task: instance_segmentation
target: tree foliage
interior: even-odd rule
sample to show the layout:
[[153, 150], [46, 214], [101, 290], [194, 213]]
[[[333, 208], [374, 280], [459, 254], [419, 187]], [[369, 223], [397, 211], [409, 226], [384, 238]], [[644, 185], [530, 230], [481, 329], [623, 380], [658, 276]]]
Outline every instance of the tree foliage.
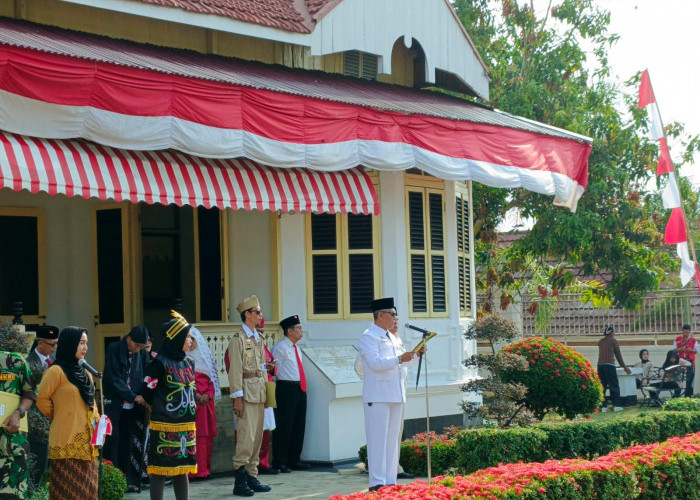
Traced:
[[[537, 11], [533, 0], [454, 0], [455, 9], [490, 71], [490, 106], [565, 129], [594, 139], [589, 162], [589, 183], [575, 213], [554, 207], [550, 197], [531, 193], [522, 189], [506, 190], [474, 184], [474, 228], [477, 241], [477, 265], [492, 272], [482, 282], [482, 291], [505, 283], [506, 296], [499, 297], [500, 307], [509, 305], [508, 290], [517, 290], [515, 277], [531, 271], [533, 266], [542, 270], [538, 284], [562, 290], [581, 277], [595, 277], [605, 285], [594, 289], [594, 294], [610, 302], [629, 308], [637, 307], [646, 293], [657, 288], [661, 281], [677, 277], [678, 264], [673, 247], [663, 246], [663, 230], [668, 214], [663, 208], [654, 179], [658, 145], [649, 138], [646, 111], [635, 109], [639, 74], [620, 84], [608, 71], [607, 51], [618, 37], [608, 31], [610, 13], [599, 8], [594, 0], [551, 0], [542, 12]], [[494, 230], [512, 208], [536, 222], [529, 234], [506, 249], [499, 245]], [[676, 154], [682, 162], [692, 162], [693, 154], [700, 151], [700, 138], [685, 136], [682, 124], [673, 123], [666, 127], [666, 132], [680, 147]], [[698, 193], [682, 178], [682, 189], [691, 225], [696, 227], [700, 209]], [[566, 274], [564, 267], [577, 270]]]
[[482, 317], [470, 325], [465, 334], [466, 339], [489, 343], [491, 352], [487, 354], [476, 354], [465, 361], [465, 367], [479, 367], [480, 376], [467, 382], [461, 389], [465, 392], [476, 392], [483, 395], [484, 400], [481, 404], [464, 400], [461, 405], [467, 415], [479, 417], [496, 422], [500, 426], [506, 427], [512, 424], [527, 425], [534, 420], [533, 414], [524, 405], [527, 389], [522, 383], [506, 383], [500, 378], [503, 372], [515, 372], [528, 369], [529, 365], [524, 357], [513, 353], [496, 351], [496, 344], [512, 341], [518, 333], [516, 326], [510, 321], [497, 314], [490, 314]]

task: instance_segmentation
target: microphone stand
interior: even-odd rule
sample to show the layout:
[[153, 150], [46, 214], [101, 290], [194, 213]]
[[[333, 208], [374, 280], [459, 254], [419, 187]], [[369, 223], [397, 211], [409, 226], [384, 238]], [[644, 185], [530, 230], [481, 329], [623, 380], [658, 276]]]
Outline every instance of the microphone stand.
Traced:
[[[423, 356], [426, 356], [424, 368], [425, 372], [425, 393], [426, 415], [426, 435], [427, 457], [427, 467], [428, 483], [431, 483], [431, 446], [430, 425], [430, 421], [428, 381], [427, 358], [427, 348], [426, 351], [419, 355], [419, 361], [416, 380], [416, 391], [418, 389], [421, 367], [423, 363]], [[421, 338], [425, 339], [429, 332], [425, 332]]]
[[[98, 444], [98, 499], [102, 499], [103, 466], [103, 444]], [[102, 378], [101, 374], [98, 378], [99, 382], [100, 396], [100, 416], [104, 415], [104, 401], [102, 383]], [[99, 425], [99, 419], [98, 421], [98, 427]]]

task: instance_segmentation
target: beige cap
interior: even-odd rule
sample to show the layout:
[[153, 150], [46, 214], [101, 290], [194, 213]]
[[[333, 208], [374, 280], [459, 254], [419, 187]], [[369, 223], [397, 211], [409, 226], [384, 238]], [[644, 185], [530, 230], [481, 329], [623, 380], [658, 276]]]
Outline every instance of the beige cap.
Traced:
[[260, 307], [259, 301], [257, 296], [253, 295], [246, 298], [238, 304], [236, 308], [239, 313], [243, 313], [245, 311], [256, 307]]

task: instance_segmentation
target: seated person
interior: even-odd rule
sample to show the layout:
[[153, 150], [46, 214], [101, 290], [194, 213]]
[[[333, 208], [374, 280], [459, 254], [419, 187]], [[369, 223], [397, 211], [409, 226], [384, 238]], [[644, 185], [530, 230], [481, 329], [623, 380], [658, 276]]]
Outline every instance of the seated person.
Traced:
[[640, 362], [636, 363], [634, 367], [642, 368], [642, 373], [635, 376], [636, 380], [636, 385], [637, 389], [638, 389], [649, 384], [649, 380], [652, 378], [654, 367], [653, 363], [649, 359], [649, 351], [646, 349], [640, 349], [639, 354]]
[[[692, 365], [689, 361], [679, 358], [677, 351], [671, 349], [667, 354], [666, 359], [660, 370], [660, 380], [650, 382], [650, 386], [655, 387], [660, 390], [667, 389], [671, 389], [674, 393], [673, 397], [680, 397], [681, 390], [678, 382], [686, 368]], [[658, 392], [652, 396], [658, 399]]]

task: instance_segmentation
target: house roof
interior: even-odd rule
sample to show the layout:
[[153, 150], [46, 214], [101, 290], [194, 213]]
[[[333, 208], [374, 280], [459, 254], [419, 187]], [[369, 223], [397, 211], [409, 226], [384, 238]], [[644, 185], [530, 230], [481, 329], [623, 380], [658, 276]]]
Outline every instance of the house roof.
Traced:
[[201, 54], [189, 51], [151, 46], [19, 21], [0, 18], [0, 44], [30, 49], [48, 53], [168, 74], [230, 84], [376, 109], [410, 115], [420, 115], [499, 126], [587, 143], [592, 142], [589, 138], [561, 129], [503, 112], [443, 93], [409, 88], [318, 71], [294, 69], [283, 66]]
[[129, 0], [135, 2], [179, 9], [194, 13], [221, 16], [241, 21], [298, 33], [311, 33], [316, 22], [342, 0], [210, 0], [206, 1], [192, 0]]

